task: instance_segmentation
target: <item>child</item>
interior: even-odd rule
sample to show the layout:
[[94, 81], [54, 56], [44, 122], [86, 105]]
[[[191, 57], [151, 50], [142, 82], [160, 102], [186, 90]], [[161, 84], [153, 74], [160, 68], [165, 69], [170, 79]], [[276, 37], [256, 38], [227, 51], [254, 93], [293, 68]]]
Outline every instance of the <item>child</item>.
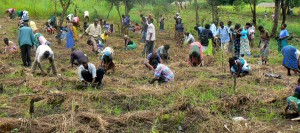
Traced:
[[289, 96], [287, 99], [287, 102], [288, 104], [285, 109], [285, 113], [289, 114], [291, 111], [295, 111], [296, 113], [300, 113], [300, 107], [299, 109], [300, 105], [299, 106], [300, 102], [300, 77], [298, 80], [298, 85], [295, 89], [294, 94], [293, 96]]
[[[7, 51], [11, 53], [16, 53], [18, 51], [17, 46], [16, 44], [11, 41], [8, 40], [8, 38], [4, 38], [5, 48], [4, 53], [8, 52]], [[11, 45], [10, 47], [8, 46]]]
[[137, 22], [135, 25], [135, 33], [137, 33], [137, 34], [141, 33], [141, 28]]
[[114, 31], [114, 26], [115, 25], [111, 24], [109, 30], [108, 29], [109, 33], [113, 33]]
[[46, 22], [45, 24], [45, 28], [44, 28], [47, 33], [48, 31], [48, 35], [53, 34], [54, 34], [54, 28], [48, 23], [50, 22]]

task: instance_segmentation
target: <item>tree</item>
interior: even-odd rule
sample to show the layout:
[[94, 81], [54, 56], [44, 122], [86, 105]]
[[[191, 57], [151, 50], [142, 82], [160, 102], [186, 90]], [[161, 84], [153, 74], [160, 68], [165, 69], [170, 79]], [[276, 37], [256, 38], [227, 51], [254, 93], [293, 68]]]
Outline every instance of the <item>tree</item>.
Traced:
[[219, 4], [220, 6], [221, 0], [207, 0], [207, 3], [211, 6], [212, 18], [213, 22], [214, 20], [219, 21], [219, 19], [218, 12], [219, 12], [218, 8]]
[[196, 13], [196, 25], [199, 25], [199, 8], [198, 1], [196, 0], [194, 0], [195, 7]]
[[252, 21], [253, 23], [256, 28], [256, 23], [257, 25], [256, 20], [257, 16], [256, 11], [257, 0], [248, 0], [249, 5], [250, 3], [250, 7], [252, 14], [252, 18], [253, 16]]
[[[107, 2], [111, 4], [112, 8], [114, 6], [117, 10], [119, 17], [121, 25], [122, 24], [121, 20], [122, 21], [120, 10], [121, 4], [123, 1], [124, 0], [106, 0]], [[108, 15], [109, 17], [109, 14]]]
[[274, 20], [273, 25], [271, 36], [273, 37], [277, 36], [276, 35], [278, 24], [280, 12], [280, 6], [279, 8], [281, 0], [275, 0], [275, 16]]
[[149, 0], [135, 0], [137, 5], [139, 6], [139, 12], [142, 13], [144, 8], [148, 1]]
[[60, 40], [61, 31], [60, 27], [62, 27], [63, 21], [65, 17], [65, 15], [68, 9], [72, 2], [72, 0], [60, 0], [61, 8], [62, 6], [63, 10], [60, 18], [59, 21], [58, 25], [60, 25], [56, 28], [58, 28], [57, 32], [58, 30], [58, 35], [57, 40], [58, 44], [61, 44], [61, 38]]
[[281, 0], [281, 4], [282, 14], [282, 23], [283, 25], [286, 21], [286, 15], [287, 15], [290, 4], [290, 1], [292, 0]]
[[125, 15], [128, 15], [130, 11], [134, 6], [135, 2], [135, 0], [123, 0], [123, 1], [125, 8]]

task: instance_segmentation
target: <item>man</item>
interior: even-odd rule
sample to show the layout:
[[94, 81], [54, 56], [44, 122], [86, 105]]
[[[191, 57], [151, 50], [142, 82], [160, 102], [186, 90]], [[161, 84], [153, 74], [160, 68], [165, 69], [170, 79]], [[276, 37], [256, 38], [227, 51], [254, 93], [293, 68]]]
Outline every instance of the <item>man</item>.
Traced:
[[101, 58], [101, 62], [100, 67], [104, 69], [105, 73], [106, 72], [111, 69], [112, 69], [113, 73], [115, 72], [115, 65], [113, 61], [113, 49], [109, 47], [107, 47], [107, 48], [103, 50], [103, 54], [104, 53]]
[[155, 68], [154, 73], [154, 78], [148, 83], [152, 84], [156, 81], [160, 82], [158, 83], [162, 83], [173, 82], [174, 80], [174, 74], [169, 67], [165, 66], [164, 64], [160, 64], [157, 60], [153, 60], [151, 64], [153, 64], [154, 70]]
[[226, 52], [228, 52], [228, 48], [230, 40], [230, 36], [228, 27], [224, 26], [224, 23], [222, 22], [220, 22], [220, 27], [219, 27], [215, 36], [216, 40], [218, 35], [219, 35], [221, 42], [221, 49], [222, 49]]
[[146, 39], [148, 26], [147, 21], [145, 17], [142, 17], [142, 23], [141, 21], [142, 25], [142, 34], [141, 43], [145, 43]]
[[195, 42], [191, 44], [190, 45], [189, 59], [189, 63], [192, 67], [201, 66], [202, 64], [203, 57], [202, 50], [202, 46], [199, 42]]
[[[98, 23], [99, 21], [100, 20], [96, 19], [94, 20], [94, 24], [90, 24], [88, 28], [86, 29], [84, 34], [83, 35], [88, 34], [88, 35], [96, 40], [99, 40], [100, 38], [101, 32], [102, 34], [101, 27]], [[82, 38], [84, 36], [80, 37]]]
[[201, 34], [204, 29], [203, 27], [196, 25], [194, 28], [194, 30], [196, 30], [198, 34], [198, 39], [201, 40]]
[[211, 30], [210, 29], [209, 30], [210, 26], [211, 25], [207, 24], [205, 25], [205, 29], [203, 29], [201, 34], [200, 37], [200, 41], [202, 45], [203, 49], [203, 51], [206, 51], [208, 49], [209, 41], [209, 40], [213, 38], [213, 34]]
[[89, 17], [89, 11], [84, 11], [84, 17], [83, 18], [84, 22], [88, 22], [90, 18]]
[[210, 30], [212, 31], [214, 38], [216, 36], [217, 32], [217, 24], [218, 24], [216, 20], [214, 22], [213, 20], [213, 24], [210, 26]]
[[35, 46], [35, 40], [34, 35], [32, 29], [28, 26], [28, 22], [24, 22], [24, 26], [19, 29], [19, 31], [18, 42], [21, 50], [21, 54], [22, 58], [23, 66], [28, 67], [32, 66], [31, 65], [31, 57], [30, 59], [31, 51], [31, 47], [34, 46]]
[[54, 54], [50, 47], [47, 45], [40, 45], [37, 49], [34, 63], [32, 67], [32, 74], [34, 74], [37, 66], [38, 66], [41, 71], [42, 75], [46, 75], [46, 74], [43, 70], [41, 65], [41, 61], [45, 59], [49, 59], [50, 64], [50, 68], [49, 66], [47, 73], [49, 73], [51, 70], [52, 69], [54, 75], [57, 75], [57, 71], [54, 61]]
[[130, 25], [130, 16], [128, 16], [122, 15], [122, 30], [124, 35], [128, 35], [128, 29]]
[[150, 69], [150, 70], [154, 70], [155, 69], [152, 63], [153, 60], [157, 60], [159, 62], [157, 63], [162, 63], [163, 62], [159, 54], [155, 51], [154, 52], [149, 54], [147, 57], [147, 61], [145, 63], [146, 67]]
[[152, 21], [150, 20], [146, 23], [148, 23], [147, 34], [146, 39], [146, 43], [144, 49], [144, 54], [148, 55], [148, 54], [153, 52], [154, 42], [156, 38], [155, 33], [155, 26], [154, 26]]
[[80, 50], [76, 50], [76, 48], [74, 47], [72, 48], [71, 59], [71, 66], [72, 68], [74, 64], [77, 65], [83, 63], [80, 61], [84, 60], [88, 60], [88, 57]]
[[195, 39], [193, 35], [187, 32], [185, 34], [185, 39], [184, 43], [186, 44], [190, 44], [196, 41], [195, 40]]
[[170, 45], [166, 44], [166, 45], [161, 46], [156, 50], [158, 51], [156, 51], [165, 62], [168, 63], [169, 55], [169, 53]]
[[101, 89], [102, 87], [102, 80], [105, 72], [104, 71], [102, 68], [100, 68], [97, 70], [94, 64], [90, 63], [89, 63], [87, 59], [83, 59], [79, 62], [81, 62], [81, 64], [78, 69], [78, 73], [79, 79], [80, 81], [86, 84], [89, 84], [89, 86], [95, 86], [96, 84], [97, 89]]
[[230, 40], [228, 48], [228, 52], [232, 53], [234, 48], [234, 37], [233, 39], [234, 26], [232, 25], [232, 21], [228, 21], [227, 25], [229, 26], [227, 26], [229, 29]]

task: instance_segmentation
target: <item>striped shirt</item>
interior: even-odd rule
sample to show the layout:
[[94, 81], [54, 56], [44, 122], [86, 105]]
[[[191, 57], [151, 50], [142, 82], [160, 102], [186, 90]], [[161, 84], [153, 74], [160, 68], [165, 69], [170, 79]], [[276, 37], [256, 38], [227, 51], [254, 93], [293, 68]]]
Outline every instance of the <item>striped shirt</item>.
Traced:
[[166, 81], [164, 82], [174, 81], [174, 75], [170, 68], [169, 68], [166, 66], [162, 64], [158, 64], [158, 65], [154, 72], [154, 77], [157, 78], [162, 78]]

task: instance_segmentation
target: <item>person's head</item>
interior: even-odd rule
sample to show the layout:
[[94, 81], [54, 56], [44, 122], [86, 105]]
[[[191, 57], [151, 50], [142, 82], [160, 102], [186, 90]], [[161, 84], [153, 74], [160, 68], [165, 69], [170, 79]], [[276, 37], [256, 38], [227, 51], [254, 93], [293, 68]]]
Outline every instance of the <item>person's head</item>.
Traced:
[[181, 18], [177, 18], [176, 21], [176, 23], [181, 23], [182, 21], [182, 19]]
[[300, 98], [300, 86], [297, 86], [294, 91], [294, 97]]
[[164, 48], [167, 52], [170, 48], [170, 45], [169, 44], [165, 44], [167, 45], [164, 45]]
[[139, 26], [139, 24], [137, 23], [134, 24], [137, 26]]
[[236, 25], [235, 23], [235, 29], [237, 30], [241, 28], [241, 26], [238, 22]]
[[213, 22], [217, 27], [218, 22], [219, 21], [215, 20]]
[[142, 14], [139, 15], [141, 16], [139, 17], [144, 18], [144, 15]]
[[157, 52], [155, 51], [153, 51], [151, 57], [153, 59], [157, 58]]
[[188, 36], [189, 36], [190, 33], [189, 32], [185, 32], [185, 35]]
[[96, 20], [95, 18], [94, 23], [96, 26], [99, 22], [99, 20], [97, 19]]
[[232, 25], [232, 21], [228, 21], [227, 25], [230, 26]]
[[251, 27], [251, 23], [246, 23], [245, 28], [247, 29]]
[[105, 31], [104, 34], [106, 37], [108, 35], [108, 31]]
[[88, 69], [88, 59], [86, 58], [82, 58], [81, 60], [80, 58], [81, 65], [86, 69]]
[[234, 57], [230, 57], [228, 62], [230, 62], [228, 63], [232, 66], [235, 62], [235, 58]]
[[224, 22], [220, 22], [220, 27], [223, 28], [224, 28]]
[[9, 43], [9, 39], [8, 38], [4, 38], [4, 42], [7, 46]]
[[92, 44], [93, 46], [93, 41], [89, 39], [87, 42], [87, 44], [91, 46]]
[[46, 25], [48, 26], [49, 24], [48, 20], [45, 24]]
[[157, 60], [152, 60], [151, 62], [151, 66], [152, 65], [154, 69], [156, 69], [159, 63]]
[[125, 18], [125, 15], [122, 15], [122, 18]]
[[103, 24], [106, 24], [106, 21], [104, 19]]
[[196, 26], [195, 25], [194, 30], [198, 31], [198, 26]]
[[205, 29], [210, 29], [210, 25], [209, 24], [205, 24]]
[[45, 51], [43, 55], [44, 58], [46, 59], [50, 57], [50, 52], [49, 51]]
[[260, 25], [258, 28], [259, 31], [262, 32], [264, 31], [264, 27]]
[[110, 27], [113, 27], [115, 25], [111, 24]]
[[108, 51], [107, 50], [104, 54], [104, 58], [109, 58], [111, 55], [112, 54]]
[[282, 24], [281, 27], [282, 30], [286, 29], [287, 25], [286, 24]]
[[200, 61], [199, 60], [199, 56], [200, 56], [197, 52], [193, 51], [191, 54], [191, 65], [195, 67], [196, 66], [198, 65]]

